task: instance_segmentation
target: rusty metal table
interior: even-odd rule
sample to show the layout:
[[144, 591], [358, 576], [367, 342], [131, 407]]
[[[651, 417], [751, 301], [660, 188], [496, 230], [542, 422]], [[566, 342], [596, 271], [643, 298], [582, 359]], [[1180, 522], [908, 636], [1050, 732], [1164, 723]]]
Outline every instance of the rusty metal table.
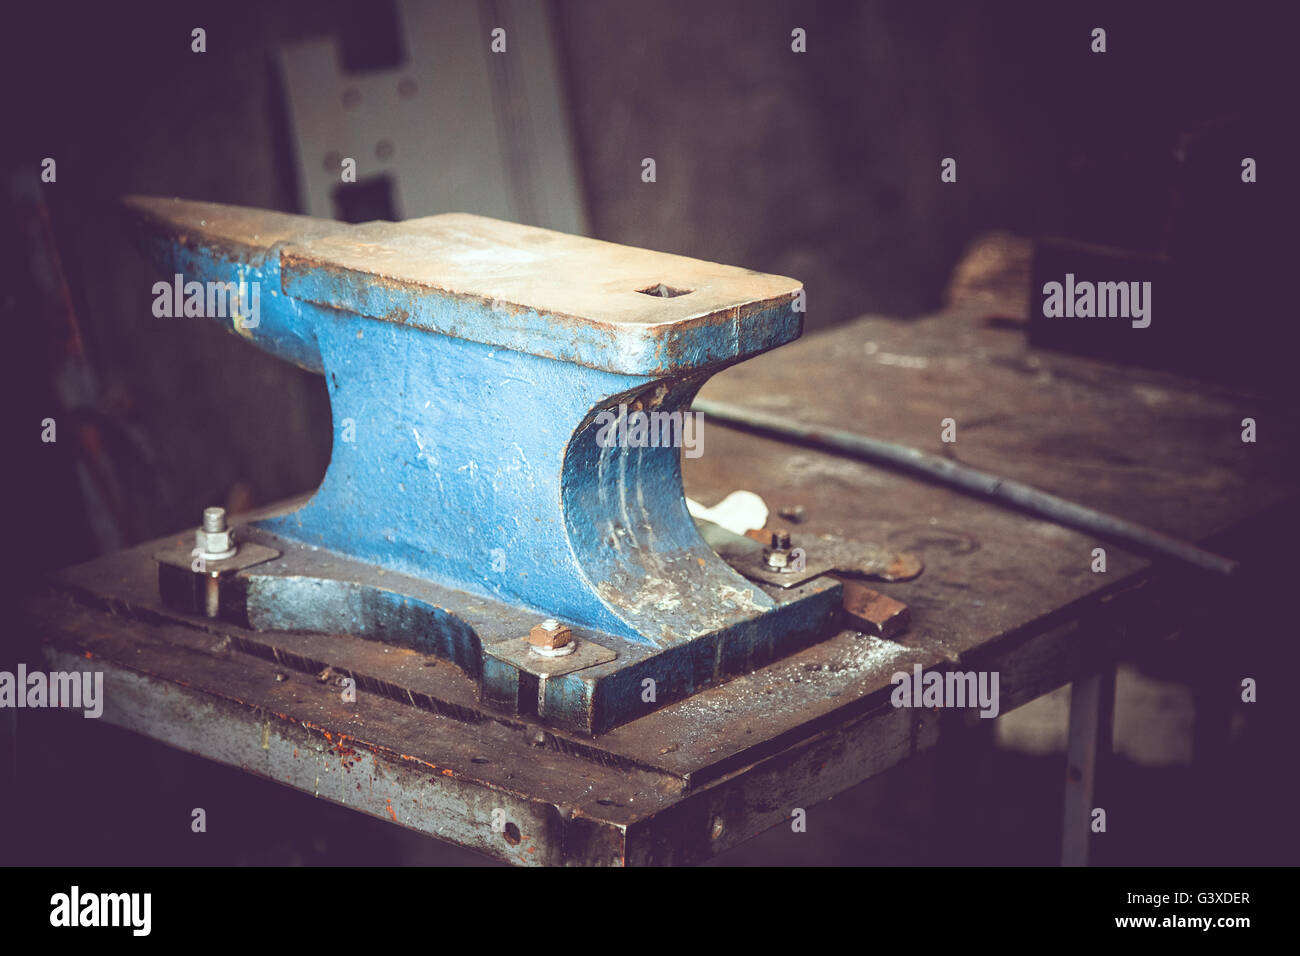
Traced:
[[[921, 553], [928, 567], [918, 580], [879, 587], [912, 607], [912, 628], [895, 642], [850, 631], [595, 738], [564, 734], [483, 709], [468, 678], [444, 660], [346, 635], [279, 634], [272, 649], [231, 624], [177, 618], [158, 604], [152, 557], [158, 541], [66, 571], [27, 608], [51, 669], [99, 667], [106, 671], [106, 720], [162, 742], [517, 865], [678, 864], [701, 861], [790, 819], [791, 808], [811, 806], [971, 728], [974, 713], [893, 707], [891, 675], [913, 668], [999, 671], [1002, 713], [1077, 678], [1085, 680], [1075, 741], [1104, 746], [1107, 675], [1128, 643], [1175, 623], [1215, 596], [1202, 582], [1189, 597], [1186, 573], [1066, 528], [854, 461], [706, 425], [704, 455], [685, 462], [687, 494], [709, 505], [739, 487], [761, 494], [771, 506], [800, 503], [809, 516], [797, 534], [835, 533]], [[723, 372], [702, 396], [950, 454], [968, 463], [1199, 542], [1266, 526], [1296, 495], [1276, 442], [1242, 443], [1241, 418], [1265, 414], [1261, 400], [1166, 375], [1027, 349], [1021, 333], [953, 312], [911, 322], [866, 317]], [[357, 678], [357, 701], [346, 703], [322, 670], [325, 659]], [[944, 418], [956, 422], [957, 442], [939, 442]], [[1107, 548], [1106, 573], [1091, 570], [1097, 546]], [[1073, 812], [1085, 806], [1090, 777], [1084, 773]]]

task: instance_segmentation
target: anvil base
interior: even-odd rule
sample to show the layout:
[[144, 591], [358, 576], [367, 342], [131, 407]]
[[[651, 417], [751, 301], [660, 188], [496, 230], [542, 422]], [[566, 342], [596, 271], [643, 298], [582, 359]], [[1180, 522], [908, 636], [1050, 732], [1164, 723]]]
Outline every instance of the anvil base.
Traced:
[[[120, 582], [102, 582], [97, 571], [108, 558], [65, 571], [60, 578], [85, 597], [108, 604], [126, 601], [141, 613], [166, 617], [177, 623], [212, 627], [215, 618], [242, 628], [231, 640], [244, 652], [279, 661], [294, 661], [302, 633], [315, 635], [314, 651], [300, 670], [347, 675], [351, 669], [335, 656], [330, 640], [348, 635], [411, 651], [456, 666], [478, 689], [478, 701], [490, 708], [582, 734], [599, 734], [740, 673], [748, 672], [832, 633], [840, 610], [842, 586], [831, 578], [818, 578], [791, 588], [763, 587], [777, 607], [737, 622], [724, 621], [711, 633], [669, 647], [653, 647], [593, 629], [574, 627], [576, 650], [564, 656], [548, 657], [534, 653], [525, 636], [539, 619], [539, 612], [389, 571], [285, 539], [248, 524], [237, 531], [243, 552], [255, 551], [262, 561], [251, 564], [234, 557], [228, 574], [217, 561], [203, 575], [191, 570], [188, 538], [151, 543], [120, 555], [121, 563], [157, 569], [157, 580], [133, 593], [124, 593]], [[430, 688], [402, 687], [401, 693], [432, 695]], [[456, 709], [460, 702], [430, 700], [431, 706]], [[210, 614], [213, 588], [218, 590], [216, 614]]]

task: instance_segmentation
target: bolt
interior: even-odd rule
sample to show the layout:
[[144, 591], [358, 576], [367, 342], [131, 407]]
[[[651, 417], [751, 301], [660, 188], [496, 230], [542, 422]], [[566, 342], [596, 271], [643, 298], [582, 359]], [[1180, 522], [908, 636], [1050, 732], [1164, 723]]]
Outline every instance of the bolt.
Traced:
[[220, 507], [209, 507], [204, 510], [201, 526], [195, 532], [196, 547], [205, 559], [211, 561], [222, 560], [234, 556], [237, 550], [232, 531], [228, 528], [225, 509]]
[[209, 507], [204, 510], [203, 515], [203, 531], [210, 533], [220, 533], [226, 529], [226, 513], [224, 508], [218, 507]]
[[531, 629], [529, 637], [530, 644], [537, 648], [545, 650], [554, 650], [565, 647], [572, 641], [572, 632], [570, 628], [553, 619], [546, 619]]
[[791, 541], [789, 533], [783, 530], [778, 530], [771, 534], [770, 545], [764, 549], [763, 555], [765, 563], [769, 569], [784, 572], [790, 570], [790, 561]]
[[788, 505], [779, 508], [778, 513], [781, 517], [796, 524], [803, 523], [806, 519], [807, 515], [806, 510], [802, 505]]
[[205, 578], [204, 588], [205, 592], [205, 613], [208, 618], [217, 618], [220, 611], [220, 585], [217, 576], [210, 576]]

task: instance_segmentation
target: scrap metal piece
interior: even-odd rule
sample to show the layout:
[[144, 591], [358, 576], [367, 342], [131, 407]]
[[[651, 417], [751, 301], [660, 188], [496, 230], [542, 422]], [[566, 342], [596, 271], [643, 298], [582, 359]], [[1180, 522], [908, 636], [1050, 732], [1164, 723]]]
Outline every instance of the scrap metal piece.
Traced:
[[[743, 535], [734, 534], [704, 518], [696, 517], [696, 522], [705, 540], [723, 560], [749, 579], [788, 588], [827, 574], [845, 575], [889, 582], [913, 580], [924, 571], [924, 562], [911, 552], [896, 552], [873, 544], [854, 541], [828, 534], [805, 540], [808, 548], [799, 547], [796, 560], [773, 566], [770, 560], [774, 532], [766, 528], [752, 530]], [[792, 541], [787, 533], [785, 553], [796, 558]]]
[[910, 622], [910, 609], [905, 604], [853, 581], [845, 581], [843, 593], [843, 607], [846, 614], [855, 624], [874, 636], [892, 639], [905, 632]]
[[809, 549], [817, 554], [820, 560], [830, 562], [838, 573], [887, 582], [909, 581], [917, 577], [924, 571], [924, 563], [918, 555], [910, 552], [899, 552], [871, 543], [858, 542], [833, 535], [820, 535], [808, 545]]

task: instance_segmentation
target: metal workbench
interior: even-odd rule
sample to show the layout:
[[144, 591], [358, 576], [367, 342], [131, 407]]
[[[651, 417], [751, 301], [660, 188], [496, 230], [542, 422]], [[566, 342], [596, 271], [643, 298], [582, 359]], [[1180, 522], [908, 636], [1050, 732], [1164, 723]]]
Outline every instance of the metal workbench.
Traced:
[[[701, 861], [790, 819], [792, 808], [811, 806], [946, 740], [960, 741], [978, 719], [972, 712], [897, 709], [890, 704], [891, 675], [913, 667], [999, 671], [1002, 713], [1077, 679], [1064, 845], [1067, 863], [1086, 858], [1086, 810], [1093, 781], [1091, 749], [1105, 751], [1114, 662], [1130, 643], [1179, 624], [1217, 596], [1188, 573], [1057, 525], [854, 461], [706, 425], [703, 457], [684, 462], [687, 495], [710, 505], [738, 487], [759, 493], [772, 507], [801, 504], [809, 519], [792, 530], [814, 544], [818, 534], [836, 534], [921, 554], [927, 569], [917, 580], [877, 587], [912, 607], [911, 630], [894, 642], [848, 630], [768, 666], [590, 739], [504, 716], [478, 704], [473, 683], [450, 662], [349, 635], [276, 634], [274, 639], [222, 622], [187, 618], [164, 609], [157, 597], [153, 543], [65, 571], [29, 608], [51, 669], [104, 669], [108, 722], [383, 819], [517, 864], [680, 864]], [[1241, 395], [1163, 374], [1027, 349], [1022, 332], [954, 312], [912, 322], [867, 318], [818, 334], [729, 370], [707, 385], [701, 396], [913, 445], [1199, 542], [1260, 523], [1296, 497], [1273, 442], [1242, 443], [1241, 418], [1264, 416], [1263, 406]], [[356, 676], [357, 702], [341, 701], [334, 676]], [[941, 421], [956, 421], [957, 442], [940, 443]], [[1106, 547], [1106, 572], [1092, 570], [1096, 547]]]

